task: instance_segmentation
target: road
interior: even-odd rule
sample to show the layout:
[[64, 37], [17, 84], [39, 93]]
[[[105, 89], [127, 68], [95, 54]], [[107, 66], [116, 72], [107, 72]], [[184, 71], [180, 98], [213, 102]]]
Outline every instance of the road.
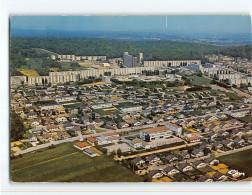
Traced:
[[232, 87], [231, 89], [239, 94], [241, 94], [246, 97], [248, 98], [252, 98], [252, 95], [249, 94], [241, 91], [237, 89]]
[[219, 153], [215, 153], [215, 157], [219, 157], [222, 156], [227, 155], [238, 152], [250, 149], [252, 149], [252, 145], [244, 147], [237, 149], [231, 150]]
[[[14, 155], [24, 154], [27, 153], [35, 151], [41, 149], [46, 148], [53, 144], [53, 145], [57, 145], [62, 143], [71, 142], [79, 140], [79, 137], [73, 137], [71, 138], [64, 139], [62, 140], [52, 141], [49, 143], [39, 145], [32, 147], [26, 149], [21, 151], [17, 151]], [[105, 133], [110, 133], [115, 132], [119, 133], [123, 132], [139, 130], [145, 128], [152, 128], [157, 126], [159, 124], [150, 124], [152, 125], [147, 125], [135, 127], [128, 128], [124, 129], [120, 129], [114, 130], [102, 128], [103, 129], [107, 131], [105, 132], [97, 133], [85, 135], [82, 136], [83, 138], [84, 139], [88, 137], [93, 136], [94, 137], [103, 135]], [[73, 123], [71, 124], [77, 125], [84, 126], [83, 124]]]
[[[53, 145], [57, 145], [62, 143], [71, 142], [79, 140], [79, 137], [73, 137], [71, 138], [64, 139], [62, 140], [52, 141], [49, 143], [39, 145], [32, 147], [26, 149], [21, 151], [17, 151], [14, 155], [24, 154], [27, 153], [35, 151], [41, 149], [46, 148], [53, 144]], [[105, 133], [103, 131], [102, 133], [98, 133], [86, 135], [81, 136], [84, 138], [86, 138], [92, 136], [100, 136]], [[115, 131], [111, 130], [109, 131], [108, 132], [108, 133], [113, 132]]]
[[186, 144], [182, 145], [173, 147], [161, 149], [159, 150], [152, 151], [139, 154], [133, 155], [128, 156], [124, 157], [117, 158], [116, 160], [120, 160], [121, 161], [123, 159], [129, 159], [141, 156], [146, 156], [152, 154], [159, 153], [171, 150], [179, 149], [184, 147], [196, 145], [202, 142], [197, 142], [195, 143]]

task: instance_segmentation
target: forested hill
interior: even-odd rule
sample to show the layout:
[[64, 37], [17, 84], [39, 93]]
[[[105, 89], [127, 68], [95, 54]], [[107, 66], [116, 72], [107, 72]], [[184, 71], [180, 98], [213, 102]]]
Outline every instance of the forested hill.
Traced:
[[61, 54], [89, 55], [105, 55], [109, 58], [122, 56], [123, 51], [127, 51], [131, 54], [135, 55], [139, 52], [144, 52], [144, 60], [164, 60], [171, 59], [169, 60], [188, 59], [203, 59], [204, 54], [219, 53], [226, 55], [231, 55], [235, 57], [242, 57], [251, 58], [251, 46], [241, 46], [237, 47], [223, 48], [215, 46], [193, 43], [186, 42], [164, 41], [122, 41], [107, 39], [76, 38], [24, 38], [16, 37], [11, 39], [11, 53], [17, 53], [19, 52], [26, 57], [29, 57], [27, 51], [32, 48], [43, 48]]

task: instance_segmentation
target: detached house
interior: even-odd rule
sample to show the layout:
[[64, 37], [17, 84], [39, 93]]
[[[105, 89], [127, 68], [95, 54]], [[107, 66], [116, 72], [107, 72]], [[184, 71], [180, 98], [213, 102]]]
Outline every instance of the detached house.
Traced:
[[178, 165], [178, 169], [183, 172], [189, 171], [194, 169], [192, 166], [187, 163], [183, 163]]
[[200, 160], [195, 160], [197, 161], [192, 162], [192, 166], [198, 169], [198, 168], [202, 168], [206, 166], [206, 163], [204, 161]]
[[216, 181], [227, 180], [227, 176], [223, 174], [218, 171], [213, 175], [213, 179]]
[[80, 142], [76, 142], [74, 145], [74, 147], [78, 148], [78, 149], [83, 151], [86, 147], [87, 148], [88, 147], [84, 144]]
[[47, 131], [58, 131], [59, 130], [57, 125], [51, 125], [47, 126]]
[[37, 113], [33, 112], [29, 113], [26, 114], [27, 119], [32, 119], [37, 118]]
[[94, 124], [97, 126], [102, 126], [104, 123], [105, 122], [98, 118], [94, 120]]
[[169, 167], [166, 167], [163, 171], [164, 174], [170, 176], [172, 176], [180, 172], [180, 171], [172, 166], [167, 166]]
[[223, 140], [222, 142], [223, 146], [227, 147], [228, 148], [232, 148], [232, 147], [234, 143], [233, 141], [229, 140]]
[[189, 153], [184, 151], [182, 151], [180, 155], [182, 158], [183, 159], [189, 159], [191, 157]]
[[159, 170], [154, 170], [148, 173], [148, 175], [153, 179], [161, 178], [163, 175], [163, 173]]
[[116, 129], [116, 123], [112, 121], [107, 121], [106, 123], [106, 127], [110, 129]]
[[239, 145], [241, 145], [245, 143], [245, 140], [241, 138], [237, 137], [233, 140], [234, 142], [235, 143]]
[[145, 162], [142, 158], [138, 157], [134, 158], [132, 161], [131, 159], [132, 164], [134, 164], [136, 166], [140, 166], [144, 164], [145, 164]]
[[52, 136], [49, 134], [43, 134], [42, 136], [45, 141], [49, 141], [52, 140]]
[[28, 137], [29, 142], [37, 142], [37, 136], [36, 136], [33, 134], [29, 134]]
[[219, 162], [219, 160], [218, 160], [213, 157], [208, 157], [210, 158], [207, 158], [204, 160], [207, 164], [212, 165], [218, 164]]
[[227, 131], [222, 130], [218, 132], [218, 136], [223, 137], [225, 137], [229, 135], [228, 131]]
[[166, 162], [169, 163], [173, 162], [178, 160], [178, 159], [175, 155], [171, 154], [169, 156], [168, 154], [165, 158]]
[[149, 164], [156, 164], [160, 162], [160, 158], [153, 154], [151, 155], [146, 158], [146, 162]]
[[91, 144], [93, 147], [95, 145], [96, 139], [93, 137], [88, 137], [87, 140], [87, 142]]
[[200, 182], [213, 182], [213, 178], [212, 180], [209, 176], [205, 175], [201, 175], [203, 176], [199, 176], [201, 177], [197, 180]]
[[59, 131], [58, 130], [57, 134], [60, 139], [66, 139], [67, 138], [67, 134], [65, 132]]
[[216, 148], [214, 149], [219, 149], [223, 147], [223, 144], [221, 142], [217, 141], [218, 142], [215, 142], [211, 145], [212, 149]]
[[191, 154], [193, 157], [199, 157], [204, 156], [204, 154], [202, 150], [198, 149], [194, 149]]
[[73, 122], [75, 122], [80, 119], [75, 115], [70, 115], [69, 120]]
[[40, 123], [38, 121], [34, 121], [30, 124], [32, 128], [36, 128]]

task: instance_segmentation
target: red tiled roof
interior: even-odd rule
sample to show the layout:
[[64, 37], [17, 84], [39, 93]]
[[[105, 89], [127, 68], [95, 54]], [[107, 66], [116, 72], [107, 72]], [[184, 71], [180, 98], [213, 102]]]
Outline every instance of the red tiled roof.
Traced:
[[88, 137], [87, 140], [93, 143], [96, 141], [95, 138], [91, 137]]
[[193, 136], [191, 137], [187, 137], [191, 140], [196, 140], [200, 138], [197, 136]]
[[169, 122], [166, 122], [167, 124], [173, 126], [177, 128], [179, 128], [181, 127], [177, 125]]
[[46, 127], [49, 129], [53, 129], [57, 128], [57, 125], [51, 125]]
[[87, 147], [86, 146], [86, 145], [80, 142], [76, 142], [75, 145], [81, 148]]
[[115, 132], [103, 134], [105, 136], [109, 136], [118, 135], [118, 133]]

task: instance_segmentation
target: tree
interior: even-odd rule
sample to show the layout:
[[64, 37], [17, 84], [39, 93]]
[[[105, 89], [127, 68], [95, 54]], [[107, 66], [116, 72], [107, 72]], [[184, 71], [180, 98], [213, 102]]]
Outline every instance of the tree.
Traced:
[[145, 175], [144, 178], [143, 182], [151, 182], [152, 180], [150, 176], [149, 175]]
[[22, 136], [26, 133], [26, 129], [23, 123], [23, 119], [17, 115], [14, 111], [11, 111], [11, 131], [10, 136], [11, 134], [11, 140], [16, 141], [17, 141], [22, 138], [24, 137]]
[[125, 89], [126, 88], [126, 84], [124, 82], [122, 85], [123, 89]]
[[145, 137], [145, 141], [148, 142], [150, 141], [150, 137], [149, 134], [146, 134]]
[[203, 150], [204, 156], [208, 155], [211, 151], [210, 149], [205, 147]]
[[67, 130], [67, 132], [71, 137], [75, 137], [75, 131], [73, 130]]
[[117, 150], [117, 154], [119, 158], [122, 154], [122, 150], [120, 148]]
[[114, 149], [113, 151], [111, 151], [110, 155], [113, 156], [117, 153], [116, 152]]

